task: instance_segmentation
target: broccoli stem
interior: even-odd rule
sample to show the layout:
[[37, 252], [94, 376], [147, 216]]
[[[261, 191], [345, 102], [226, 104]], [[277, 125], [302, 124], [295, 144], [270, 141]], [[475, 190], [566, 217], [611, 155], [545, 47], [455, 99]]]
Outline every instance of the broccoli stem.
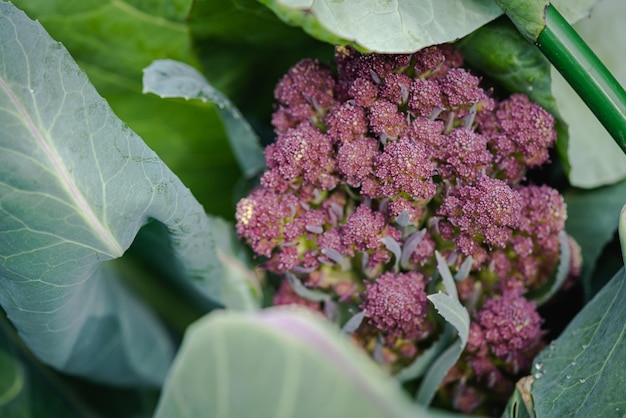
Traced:
[[615, 140], [625, 154], [626, 152], [626, 93], [620, 84], [572, 27], [553, 6], [549, 5], [546, 9], [546, 25], [534, 42], [574, 89]]

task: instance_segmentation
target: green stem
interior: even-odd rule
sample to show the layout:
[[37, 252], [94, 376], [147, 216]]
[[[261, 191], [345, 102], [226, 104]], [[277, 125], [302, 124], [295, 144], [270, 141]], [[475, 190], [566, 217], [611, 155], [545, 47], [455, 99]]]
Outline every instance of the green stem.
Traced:
[[626, 155], [626, 92], [593, 52], [555, 8], [550, 5], [546, 9], [546, 25], [539, 35], [536, 41], [537, 46], [569, 83], [611, 135]]

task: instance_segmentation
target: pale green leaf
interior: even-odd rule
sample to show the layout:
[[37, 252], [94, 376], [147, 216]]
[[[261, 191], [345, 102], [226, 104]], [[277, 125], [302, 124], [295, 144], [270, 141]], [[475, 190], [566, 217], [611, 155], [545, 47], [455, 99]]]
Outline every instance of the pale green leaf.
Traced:
[[[382, 2], [375, 0], [343, 1], [323, 0], [258, 0], [270, 8], [284, 21], [290, 24], [302, 27], [306, 32], [318, 39], [335, 44], [351, 44], [362, 50], [374, 52], [397, 53], [406, 53], [415, 51], [431, 45], [454, 41], [468, 34], [502, 14], [502, 10], [495, 1], [473, 0], [391, 0]], [[580, 17], [588, 11], [590, 0], [561, 0], [553, 2], [557, 5], [563, 3], [568, 5], [564, 12], [570, 17]]]
[[[557, 71], [552, 70], [553, 92], [562, 115], [569, 125], [569, 158], [571, 169], [569, 174], [570, 182], [576, 187], [591, 188], [614, 183], [626, 177], [626, 156], [592, 113]], [[626, 12], [626, 3], [622, 0], [602, 0], [595, 8], [590, 18], [577, 23], [574, 27], [621, 84], [626, 87], [626, 44], [618, 40], [626, 38], [626, 26], [623, 21], [623, 17]]]
[[502, 9], [515, 25], [518, 30], [525, 38], [531, 42], [535, 42], [545, 27], [545, 10], [551, 1], [547, 0], [527, 0], [523, 1], [515, 0], [494, 0]]
[[626, 273], [623, 268], [585, 307], [566, 328], [558, 339], [543, 350], [535, 361], [535, 370], [532, 394], [535, 410], [538, 417], [579, 417], [622, 416], [626, 411], [626, 398], [623, 393], [626, 382], [626, 321]]
[[247, 314], [216, 310], [190, 327], [167, 379], [155, 418], [176, 417], [192, 418], [197, 417], [231, 418], [240, 417], [304, 418], [331, 417], [387, 418], [396, 417], [435, 417], [440, 415], [412, 404], [403, 392], [398, 382], [386, 374], [335, 327], [310, 311], [283, 307]]
[[227, 138], [214, 106], [208, 104], [178, 100], [163, 100], [155, 96], [142, 94], [142, 70], [156, 59], [169, 58], [201, 68], [186, 19], [193, 0], [14, 0], [13, 2], [33, 19], [38, 19], [50, 35], [65, 46], [99, 92], [110, 104], [116, 114], [138, 134], [182, 180], [209, 213], [229, 218], [234, 216], [233, 188], [241, 174], [228, 144]]
[[493, 1], [467, 0], [460, 2], [456, 0], [394, 0], [383, 2], [373, 0], [347, 1], [313, 0], [259, 0], [269, 7], [286, 22], [300, 26], [312, 36], [331, 43], [352, 43], [361, 49], [376, 52], [401, 53], [412, 52], [427, 46], [450, 41], [460, 38], [500, 15], [502, 11]]
[[62, 45], [52, 40], [37, 22], [32, 21], [9, 3], [1, 2], [0, 7], [0, 126], [0, 249], [0, 303], [30, 349], [43, 361], [65, 371], [107, 382], [157, 384], [164, 378], [173, 354], [170, 338], [153, 314], [135, 299], [120, 282], [115, 266], [108, 261], [122, 256], [141, 227], [150, 220], [164, 224], [169, 232], [173, 257], [172, 262], [181, 279], [199, 282], [206, 294], [219, 303], [221, 288], [221, 264], [217, 257], [209, 219], [189, 191], [140, 138], [118, 119], [92, 86]]
[[447, 327], [453, 326], [459, 336], [445, 351], [438, 356], [428, 370], [416, 394], [416, 399], [419, 404], [428, 406], [433, 398], [443, 379], [453, 365], [457, 362], [467, 343], [469, 332], [470, 318], [467, 309], [460, 303], [454, 279], [444, 258], [436, 251], [437, 267], [447, 293], [438, 292], [427, 296], [438, 312], [448, 322]]
[[236, 156], [241, 170], [249, 178], [259, 173], [265, 167], [263, 150], [258, 138], [246, 120], [228, 98], [211, 86], [199, 72], [187, 64], [171, 60], [157, 60], [144, 70], [143, 83], [143, 92], [155, 94], [163, 98], [183, 98], [187, 100], [194, 99], [214, 104], [217, 108], [227, 131], [232, 149]]
[[466, 308], [459, 302], [458, 298], [441, 292], [427, 296], [428, 298], [433, 304], [441, 316], [456, 329], [461, 340], [461, 345], [465, 346], [468, 338], [470, 321], [469, 314]]
[[250, 310], [259, 308], [261, 304], [262, 290], [259, 279], [254, 273], [250, 255], [238, 237], [232, 225], [219, 218], [211, 217], [212, 231], [219, 245], [216, 250], [218, 257], [222, 264], [223, 273], [221, 295], [221, 303], [229, 309]]

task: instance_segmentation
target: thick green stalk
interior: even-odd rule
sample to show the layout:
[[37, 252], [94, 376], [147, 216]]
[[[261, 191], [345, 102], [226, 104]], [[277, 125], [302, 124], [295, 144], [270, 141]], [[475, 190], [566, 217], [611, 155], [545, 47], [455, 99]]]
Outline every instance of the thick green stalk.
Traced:
[[553, 6], [549, 5], [546, 9], [546, 25], [539, 35], [535, 42], [542, 52], [575, 90], [615, 140], [625, 154], [626, 152], [626, 92], [608, 70], [569, 24]]

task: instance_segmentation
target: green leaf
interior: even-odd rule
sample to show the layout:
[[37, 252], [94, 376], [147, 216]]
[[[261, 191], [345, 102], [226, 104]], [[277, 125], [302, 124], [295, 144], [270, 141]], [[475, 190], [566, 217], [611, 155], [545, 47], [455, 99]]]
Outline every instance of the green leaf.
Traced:
[[467, 309], [460, 303], [454, 279], [444, 258], [436, 251], [437, 267], [447, 293], [438, 292], [427, 296], [438, 312], [447, 321], [447, 327], [452, 326], [458, 332], [458, 337], [433, 363], [426, 374], [416, 394], [417, 403], [426, 406], [430, 404], [443, 379], [450, 369], [458, 360], [466, 345], [469, 335], [470, 318]]
[[309, 34], [318, 39], [335, 44], [352, 44], [365, 51], [394, 53], [403, 53], [412, 52], [430, 45], [447, 42], [460, 38], [500, 15], [502, 11], [495, 3], [476, 0], [460, 2], [453, 0], [423, 1], [394, 0], [383, 2], [368, 0], [357, 2], [346, 2], [302, 0], [259, 0], [277, 14], [285, 22], [302, 27]]
[[0, 416], [4, 418], [36, 418], [42, 416], [49, 418], [66, 418], [95, 417], [96, 415], [74, 395], [64, 383], [61, 378], [35, 360], [25, 347], [9, 324], [4, 312], [0, 309]]
[[568, 127], [560, 113], [555, 99], [551, 92], [552, 81], [549, 62], [537, 48], [526, 40], [507, 19], [502, 18], [482, 27], [458, 42], [456, 46], [465, 57], [465, 61], [481, 73], [494, 80], [510, 93], [524, 93], [532, 100], [550, 112], [556, 118], [557, 140], [556, 146], [561, 160], [565, 167], [569, 168], [568, 157]]
[[[322, 0], [258, 0], [274, 11], [284, 22], [302, 27], [307, 33], [316, 38], [334, 44], [350, 44], [364, 51], [391, 53], [409, 53], [431, 45], [453, 41], [468, 34], [502, 14], [502, 9], [493, 1], [468, 0], [461, 2], [453, 0], [391, 0], [383, 2], [375, 0], [365, 0], [357, 2]], [[554, 0], [555, 5], [566, 4], [565, 13], [572, 18], [580, 17], [586, 13], [592, 0]]]
[[592, 276], [597, 260], [606, 244], [610, 242], [617, 230], [620, 211], [626, 199], [626, 180], [614, 185], [592, 190], [569, 189], [564, 195], [565, 201], [567, 205], [568, 215], [566, 222], [566, 231], [580, 244], [583, 261], [583, 267], [580, 279], [587, 298], [592, 295], [594, 286]]
[[155, 94], [162, 98], [182, 98], [187, 100], [195, 99], [216, 105], [217, 109], [228, 133], [231, 146], [237, 158], [240, 168], [246, 177], [250, 178], [262, 171], [265, 167], [263, 150], [256, 135], [246, 120], [228, 98], [212, 87], [200, 73], [192, 67], [186, 64], [171, 60], [157, 60], [144, 70], [143, 83], [143, 92]]
[[250, 314], [217, 311], [200, 320], [190, 327], [165, 384], [155, 418], [180, 416], [189, 417], [296, 417], [300, 418], [317, 417], [427, 417], [440, 415], [413, 405], [405, 395], [397, 382], [386, 374], [335, 327], [309, 311], [281, 307]]
[[170, 233], [174, 265], [181, 280], [196, 280], [216, 302], [220, 301], [222, 267], [215, 250], [210, 220], [188, 190], [141, 139], [116, 117], [63, 47], [49, 37], [38, 22], [33, 22], [8, 2], [0, 4], [0, 54], [3, 63], [0, 74], [0, 148], [0, 303], [30, 349], [43, 361], [62, 370], [97, 380], [122, 384], [160, 384], [169, 366], [173, 353], [173, 346], [162, 325], [123, 286], [111, 260], [122, 256], [141, 227], [150, 220], [162, 223]]
[[234, 211], [234, 201], [232, 193], [240, 174], [219, 117], [214, 106], [198, 102], [189, 102], [182, 100], [165, 100], [142, 93], [142, 70], [156, 59], [169, 58], [200, 68], [186, 21], [193, 0], [87, 0], [77, 1], [55, 0], [15, 0], [14, 3], [34, 19], [38, 19], [55, 40], [61, 41], [88, 76], [100, 94], [109, 102], [115, 113], [146, 141], [194, 194], [208, 212], [232, 219]]
[[[569, 178], [572, 185], [583, 188], [591, 188], [611, 184], [626, 178], [626, 156], [593, 114], [557, 71], [552, 71], [553, 92], [563, 116], [570, 126], [569, 160], [571, 165]], [[622, 17], [626, 11], [626, 3], [621, 0], [604, 0], [596, 6], [590, 18], [577, 23], [574, 27], [622, 86], [626, 85], [626, 44], [612, 41], [626, 37], [626, 29]]]
[[269, 124], [273, 106], [273, 89], [278, 81], [290, 67], [303, 58], [317, 58], [324, 62], [331, 63], [333, 55], [333, 49], [330, 45], [314, 40], [299, 29], [286, 25], [268, 9], [256, 0], [194, 0], [188, 19], [188, 24], [194, 47], [203, 66], [203, 72], [211, 84], [232, 100], [268, 143], [271, 139], [272, 130]]
[[575, 318], [556, 341], [543, 351], [535, 361], [535, 379], [532, 389], [535, 411], [538, 417], [593, 416], [622, 416], [626, 410], [626, 399], [624, 395], [626, 360], [626, 323], [623, 319], [626, 315], [626, 272], [623, 268], [613, 278]]
[[622, 251], [622, 256], [624, 264], [626, 264], [626, 203], [620, 212], [619, 228], [618, 226], [620, 240]]
[[252, 259], [247, 249], [239, 239], [232, 225], [219, 218], [211, 217], [211, 230], [216, 239], [220, 244], [216, 249], [218, 258], [222, 265], [223, 272], [221, 294], [221, 303], [229, 309], [246, 310], [254, 310], [260, 308], [262, 297], [262, 290], [260, 281], [253, 271]]
[[15, 399], [23, 389], [25, 377], [23, 369], [17, 359], [1, 347], [0, 348], [0, 370], [2, 370], [2, 374], [0, 376], [0, 411]]
[[545, 10], [550, 2], [547, 0], [528, 0], [524, 1], [512, 0], [494, 0], [502, 9], [515, 25], [524, 38], [531, 42], [535, 42], [545, 27]]

